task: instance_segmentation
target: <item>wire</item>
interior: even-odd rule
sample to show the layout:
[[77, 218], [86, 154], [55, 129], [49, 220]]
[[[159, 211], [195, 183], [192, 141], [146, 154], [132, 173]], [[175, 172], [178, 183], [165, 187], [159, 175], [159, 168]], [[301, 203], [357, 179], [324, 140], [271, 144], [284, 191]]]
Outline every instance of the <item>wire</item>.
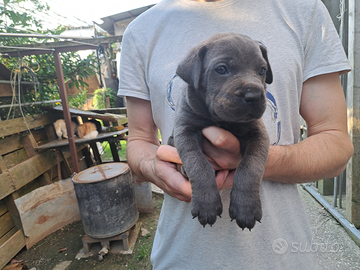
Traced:
[[[36, 104], [38, 100], [43, 101], [43, 94], [41, 86], [36, 75], [32, 69], [28, 67], [24, 64], [24, 57], [22, 57], [14, 66], [11, 72], [10, 78], [10, 82], [13, 93], [9, 111], [7, 117], [8, 121], [10, 114], [17, 100], [19, 108], [20, 113], [24, 116], [24, 110], [28, 114], [34, 117], [34, 114], [42, 113], [43, 111], [41, 108], [42, 102], [39, 107], [32, 106], [34, 107], [28, 109], [21, 106], [27, 102], [26, 97], [23, 90], [22, 83], [24, 80], [24, 74], [29, 74], [30, 78], [30, 82], [34, 82], [31, 86], [34, 88], [32, 89], [33, 93], [29, 95]], [[15, 115], [15, 109], [14, 112]]]

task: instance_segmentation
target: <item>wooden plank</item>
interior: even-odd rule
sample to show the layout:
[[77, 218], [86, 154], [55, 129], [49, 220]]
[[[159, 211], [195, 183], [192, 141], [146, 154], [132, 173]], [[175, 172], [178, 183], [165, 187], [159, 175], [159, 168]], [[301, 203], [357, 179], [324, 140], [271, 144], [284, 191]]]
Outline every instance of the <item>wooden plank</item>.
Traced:
[[26, 246], [29, 248], [36, 243], [48, 235], [68, 224], [81, 219], [77, 201], [73, 185], [71, 179], [65, 179], [47, 186], [41, 187], [26, 195], [14, 201], [19, 211], [23, 226], [24, 233], [26, 237]]
[[116, 117], [115, 125], [113, 124], [114, 126], [118, 126], [123, 125], [128, 123], [128, 120], [126, 115], [120, 115], [107, 113], [107, 115], [114, 115], [112, 116]]
[[18, 135], [13, 135], [13, 136], [5, 138], [0, 139], [0, 155], [3, 155], [17, 150], [23, 147], [21, 141], [21, 137]]
[[114, 108], [98, 109], [94, 110], [96, 109], [93, 109], [89, 111], [100, 113], [107, 113], [118, 114], [122, 114], [126, 115], [127, 113], [127, 108], [125, 107], [122, 107], [118, 108]]
[[1, 216], [8, 211], [8, 210], [4, 201], [2, 200], [0, 200], [0, 216]]
[[0, 237], [1, 237], [7, 233], [9, 231], [15, 226], [13, 221], [9, 212], [6, 213], [0, 217]]
[[[123, 134], [127, 132], [128, 132], [128, 128], [124, 129], [119, 131], [109, 132], [104, 132], [100, 133], [97, 137], [90, 139], [84, 139], [76, 138], [75, 141], [76, 145], [88, 143], [96, 141], [100, 141], [107, 140], [108, 138]], [[38, 149], [43, 149], [56, 148], [69, 145], [68, 144], [68, 140], [65, 139], [61, 140], [55, 140], [37, 147], [35, 148]]]
[[11, 85], [7, 84], [2, 84], [4, 83], [0, 84], [0, 97], [11, 97], [13, 94], [12, 90]]
[[[96, 113], [92, 111], [83, 110], [76, 108], [71, 107], [70, 109], [69, 107], [70, 114], [73, 116], [80, 116], [90, 118], [99, 119], [105, 121], [115, 122], [117, 118], [117, 115], [105, 113], [106, 114], [102, 114]], [[62, 112], [63, 110], [62, 106], [57, 106], [55, 107], [47, 107], [48, 112], [49, 111], [53, 111], [53, 110]]]
[[0, 156], [0, 174], [7, 171], [6, 165], [5, 164], [1, 155]]
[[20, 149], [16, 151], [3, 156], [3, 160], [7, 168], [11, 168], [25, 161], [29, 158], [25, 150], [26, 149]]
[[18, 230], [22, 228], [22, 226], [18, 210], [15, 204], [15, 199], [19, 198], [19, 196], [18, 192], [15, 192], [13, 193], [5, 198], [4, 197], [4, 201], [6, 204], [8, 209], [13, 223], [17, 229]]
[[30, 116], [26, 116], [24, 121], [24, 119], [23, 118], [19, 118], [8, 120], [2, 121], [0, 127], [0, 137], [4, 137], [7, 136], [28, 130], [28, 126], [31, 129], [42, 126], [50, 124], [56, 121], [55, 117], [48, 113], [47, 114], [35, 115], [34, 117]]
[[52, 183], [51, 177], [49, 173], [50, 172], [45, 172], [44, 174], [40, 176], [38, 180], [39, 180], [39, 184], [42, 186], [44, 186]]
[[27, 136], [23, 136], [21, 140], [24, 146], [24, 148], [26, 152], [28, 157], [32, 157], [38, 154], [37, 153], [35, 150], [35, 146], [36, 148], [37, 146], [35, 139], [32, 134], [27, 134]]
[[9, 173], [14, 181], [16, 189], [20, 189], [23, 186], [32, 181], [36, 178], [56, 165], [56, 158], [55, 153], [50, 151], [46, 151], [27, 160], [9, 169]]
[[41, 186], [38, 180], [40, 178], [37, 178], [27, 184], [16, 191], [19, 197], [23, 196], [40, 187]]
[[13, 192], [17, 191], [16, 190], [14, 182], [9, 172], [2, 172], [4, 173], [0, 174], [0, 200], [7, 196]]
[[[60, 167], [61, 173], [61, 174], [59, 178], [60, 180], [64, 178], [67, 178], [71, 176], [73, 172], [69, 161], [68, 160], [68, 159], [62, 151], [57, 151], [57, 157], [58, 161], [60, 161], [62, 159], [64, 165], [61, 169]], [[57, 163], [59, 167], [59, 162], [58, 163], [57, 161]], [[61, 165], [61, 162], [60, 163]]]
[[25, 246], [25, 238], [23, 233], [22, 230], [19, 230], [9, 239], [3, 244], [0, 247], [0, 252], [1, 256], [0, 257], [0, 270]]
[[1, 237], [0, 238], [0, 246], [4, 244], [7, 240], [11, 238], [11, 236], [13, 236], [17, 231], [16, 227], [13, 228], [3, 236]]
[[54, 125], [48, 125], [44, 127], [47, 137], [49, 141], [56, 140], [57, 138], [57, 134], [56, 136]]
[[[48, 142], [49, 140], [47, 136], [46, 130], [46, 127], [51, 126], [49, 127], [53, 128], [53, 124], [47, 124], [49, 125], [45, 125], [44, 128], [34, 130], [31, 130], [31, 132], [34, 138], [38, 145], [40, 143]], [[22, 135], [27, 135], [29, 134], [22, 133]]]

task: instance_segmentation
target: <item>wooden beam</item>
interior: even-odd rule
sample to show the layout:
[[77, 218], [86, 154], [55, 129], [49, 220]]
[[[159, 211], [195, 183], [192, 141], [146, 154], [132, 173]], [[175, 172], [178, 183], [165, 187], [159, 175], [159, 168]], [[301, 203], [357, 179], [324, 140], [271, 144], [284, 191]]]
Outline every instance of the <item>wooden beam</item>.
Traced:
[[11, 193], [16, 191], [16, 189], [12, 178], [9, 172], [4, 172], [0, 174], [0, 200], [11, 194]]
[[73, 184], [71, 179], [65, 179], [37, 189], [21, 197], [15, 201], [16, 205], [19, 210], [20, 215], [23, 225], [24, 234], [26, 235], [26, 245], [28, 249], [34, 244], [42, 239], [46, 236], [68, 224], [81, 219]]
[[0, 255], [1, 253], [0, 260], [0, 269], [2, 269], [19, 251], [26, 245], [25, 240], [25, 238], [22, 230], [19, 230], [9, 239], [3, 244], [0, 247]]
[[12, 220], [11, 216], [9, 212], [7, 212], [7, 213], [0, 217], [0, 236], [2, 236], [4, 235], [9, 231], [15, 226]]
[[8, 170], [15, 184], [15, 187], [17, 190], [41, 175], [56, 165], [56, 157], [54, 152], [50, 151], [46, 151], [27, 160], [13, 167]]
[[122, 36], [111, 36], [113, 37], [92, 38], [86, 39], [79, 41], [65, 41], [55, 42], [39, 43], [23, 45], [16, 45], [17, 48], [0, 48], [0, 54], [6, 54], [12, 57], [18, 57], [27, 55], [44, 54], [51, 54], [55, 50], [59, 52], [66, 52], [83, 50], [96, 49], [97, 46], [101, 44], [110, 44], [120, 42], [122, 41]]
[[53, 123], [53, 122], [57, 119], [51, 115], [53, 114], [48, 113], [46, 114], [30, 116], [26, 116], [25, 119], [21, 117], [22, 118], [18, 118], [9, 120], [1, 121], [0, 130], [0, 137], [3, 137], [25, 131], [29, 128], [31, 129]]
[[1, 216], [7, 212], [8, 210], [6, 205], [1, 199], [0, 202], [0, 216]]
[[[15, 151], [22, 148], [23, 146], [21, 142], [21, 136], [16, 134], [13, 135], [13, 136], [1, 139], [0, 140], [0, 155], [4, 155], [11, 152]], [[1, 124], [4, 122], [6, 121], [2, 121]]]
[[[77, 108], [69, 107], [70, 114], [73, 116], [79, 116], [87, 118], [101, 119], [99, 120], [114, 122], [118, 120], [116, 119], [122, 118], [125, 116], [116, 115], [108, 113], [97, 113], [92, 110], [84, 110]], [[54, 107], [46, 107], [46, 110], [50, 111], [54, 111], [63, 112], [63, 107], [61, 106], [58, 106]]]
[[11, 236], [13, 236], [17, 231], [16, 227], [13, 228], [3, 236], [0, 239], [0, 246], [4, 244], [7, 240], [11, 238]]
[[360, 228], [360, 146], [360, 66], [360, 1], [354, 0], [349, 0], [349, 42], [348, 57], [353, 70], [348, 75], [348, 84], [346, 96], [347, 96], [348, 122], [349, 134], [354, 146], [354, 153], [348, 164], [346, 172], [346, 217], [350, 222], [354, 224], [356, 228]]
[[[36, 141], [33, 136], [32, 134], [26, 134], [26, 136], [23, 136], [22, 139], [23, 145], [28, 157], [30, 158], [35, 156], [39, 154], [35, 149], [37, 146]], [[50, 176], [48, 172], [43, 172], [45, 173], [40, 176], [39, 181], [40, 185], [43, 186], [51, 183], [51, 181]]]
[[5, 198], [4, 199], [5, 202], [9, 211], [9, 213], [11, 217], [12, 220], [11, 223], [14, 224], [17, 230], [22, 229], [22, 226], [18, 210], [15, 204], [15, 200], [19, 198], [18, 192], [14, 192]]

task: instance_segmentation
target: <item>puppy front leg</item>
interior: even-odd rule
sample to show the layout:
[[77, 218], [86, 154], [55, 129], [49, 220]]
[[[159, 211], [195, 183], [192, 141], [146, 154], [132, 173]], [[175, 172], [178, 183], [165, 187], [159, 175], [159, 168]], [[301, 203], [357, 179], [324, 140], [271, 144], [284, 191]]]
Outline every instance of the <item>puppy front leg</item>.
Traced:
[[175, 145], [179, 153], [179, 155], [183, 164], [183, 168], [191, 184], [192, 190], [192, 209], [191, 213], [194, 218], [198, 217], [199, 222], [205, 227], [206, 223], [211, 225], [215, 223], [217, 216], [220, 216], [222, 212], [222, 204], [218, 188], [216, 184], [215, 176], [215, 172], [210, 163], [203, 154], [201, 144], [202, 146], [202, 136], [201, 132], [189, 131], [184, 129], [176, 134], [174, 137]]
[[246, 142], [246, 146], [243, 155], [243, 159], [237, 168], [235, 173], [233, 186], [231, 192], [229, 213], [232, 220], [235, 219], [239, 227], [243, 229], [247, 227], [250, 231], [255, 226], [255, 222], [260, 221], [262, 217], [262, 213], [260, 195], [260, 186], [264, 172], [269, 150], [269, 140], [266, 132], [261, 132], [254, 135], [251, 139]]

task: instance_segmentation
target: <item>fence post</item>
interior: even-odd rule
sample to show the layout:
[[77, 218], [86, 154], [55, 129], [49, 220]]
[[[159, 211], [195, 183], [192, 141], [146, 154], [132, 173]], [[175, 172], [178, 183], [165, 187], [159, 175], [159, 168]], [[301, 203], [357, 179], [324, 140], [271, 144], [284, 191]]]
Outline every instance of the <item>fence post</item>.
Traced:
[[348, 74], [347, 98], [348, 120], [348, 128], [350, 136], [354, 146], [354, 154], [348, 164], [346, 172], [347, 183], [346, 188], [346, 218], [358, 228], [360, 228], [360, 165], [359, 161], [360, 155], [360, 1], [356, 0], [349, 0], [348, 11], [349, 9], [348, 54], [349, 60], [352, 67], [352, 72]]

